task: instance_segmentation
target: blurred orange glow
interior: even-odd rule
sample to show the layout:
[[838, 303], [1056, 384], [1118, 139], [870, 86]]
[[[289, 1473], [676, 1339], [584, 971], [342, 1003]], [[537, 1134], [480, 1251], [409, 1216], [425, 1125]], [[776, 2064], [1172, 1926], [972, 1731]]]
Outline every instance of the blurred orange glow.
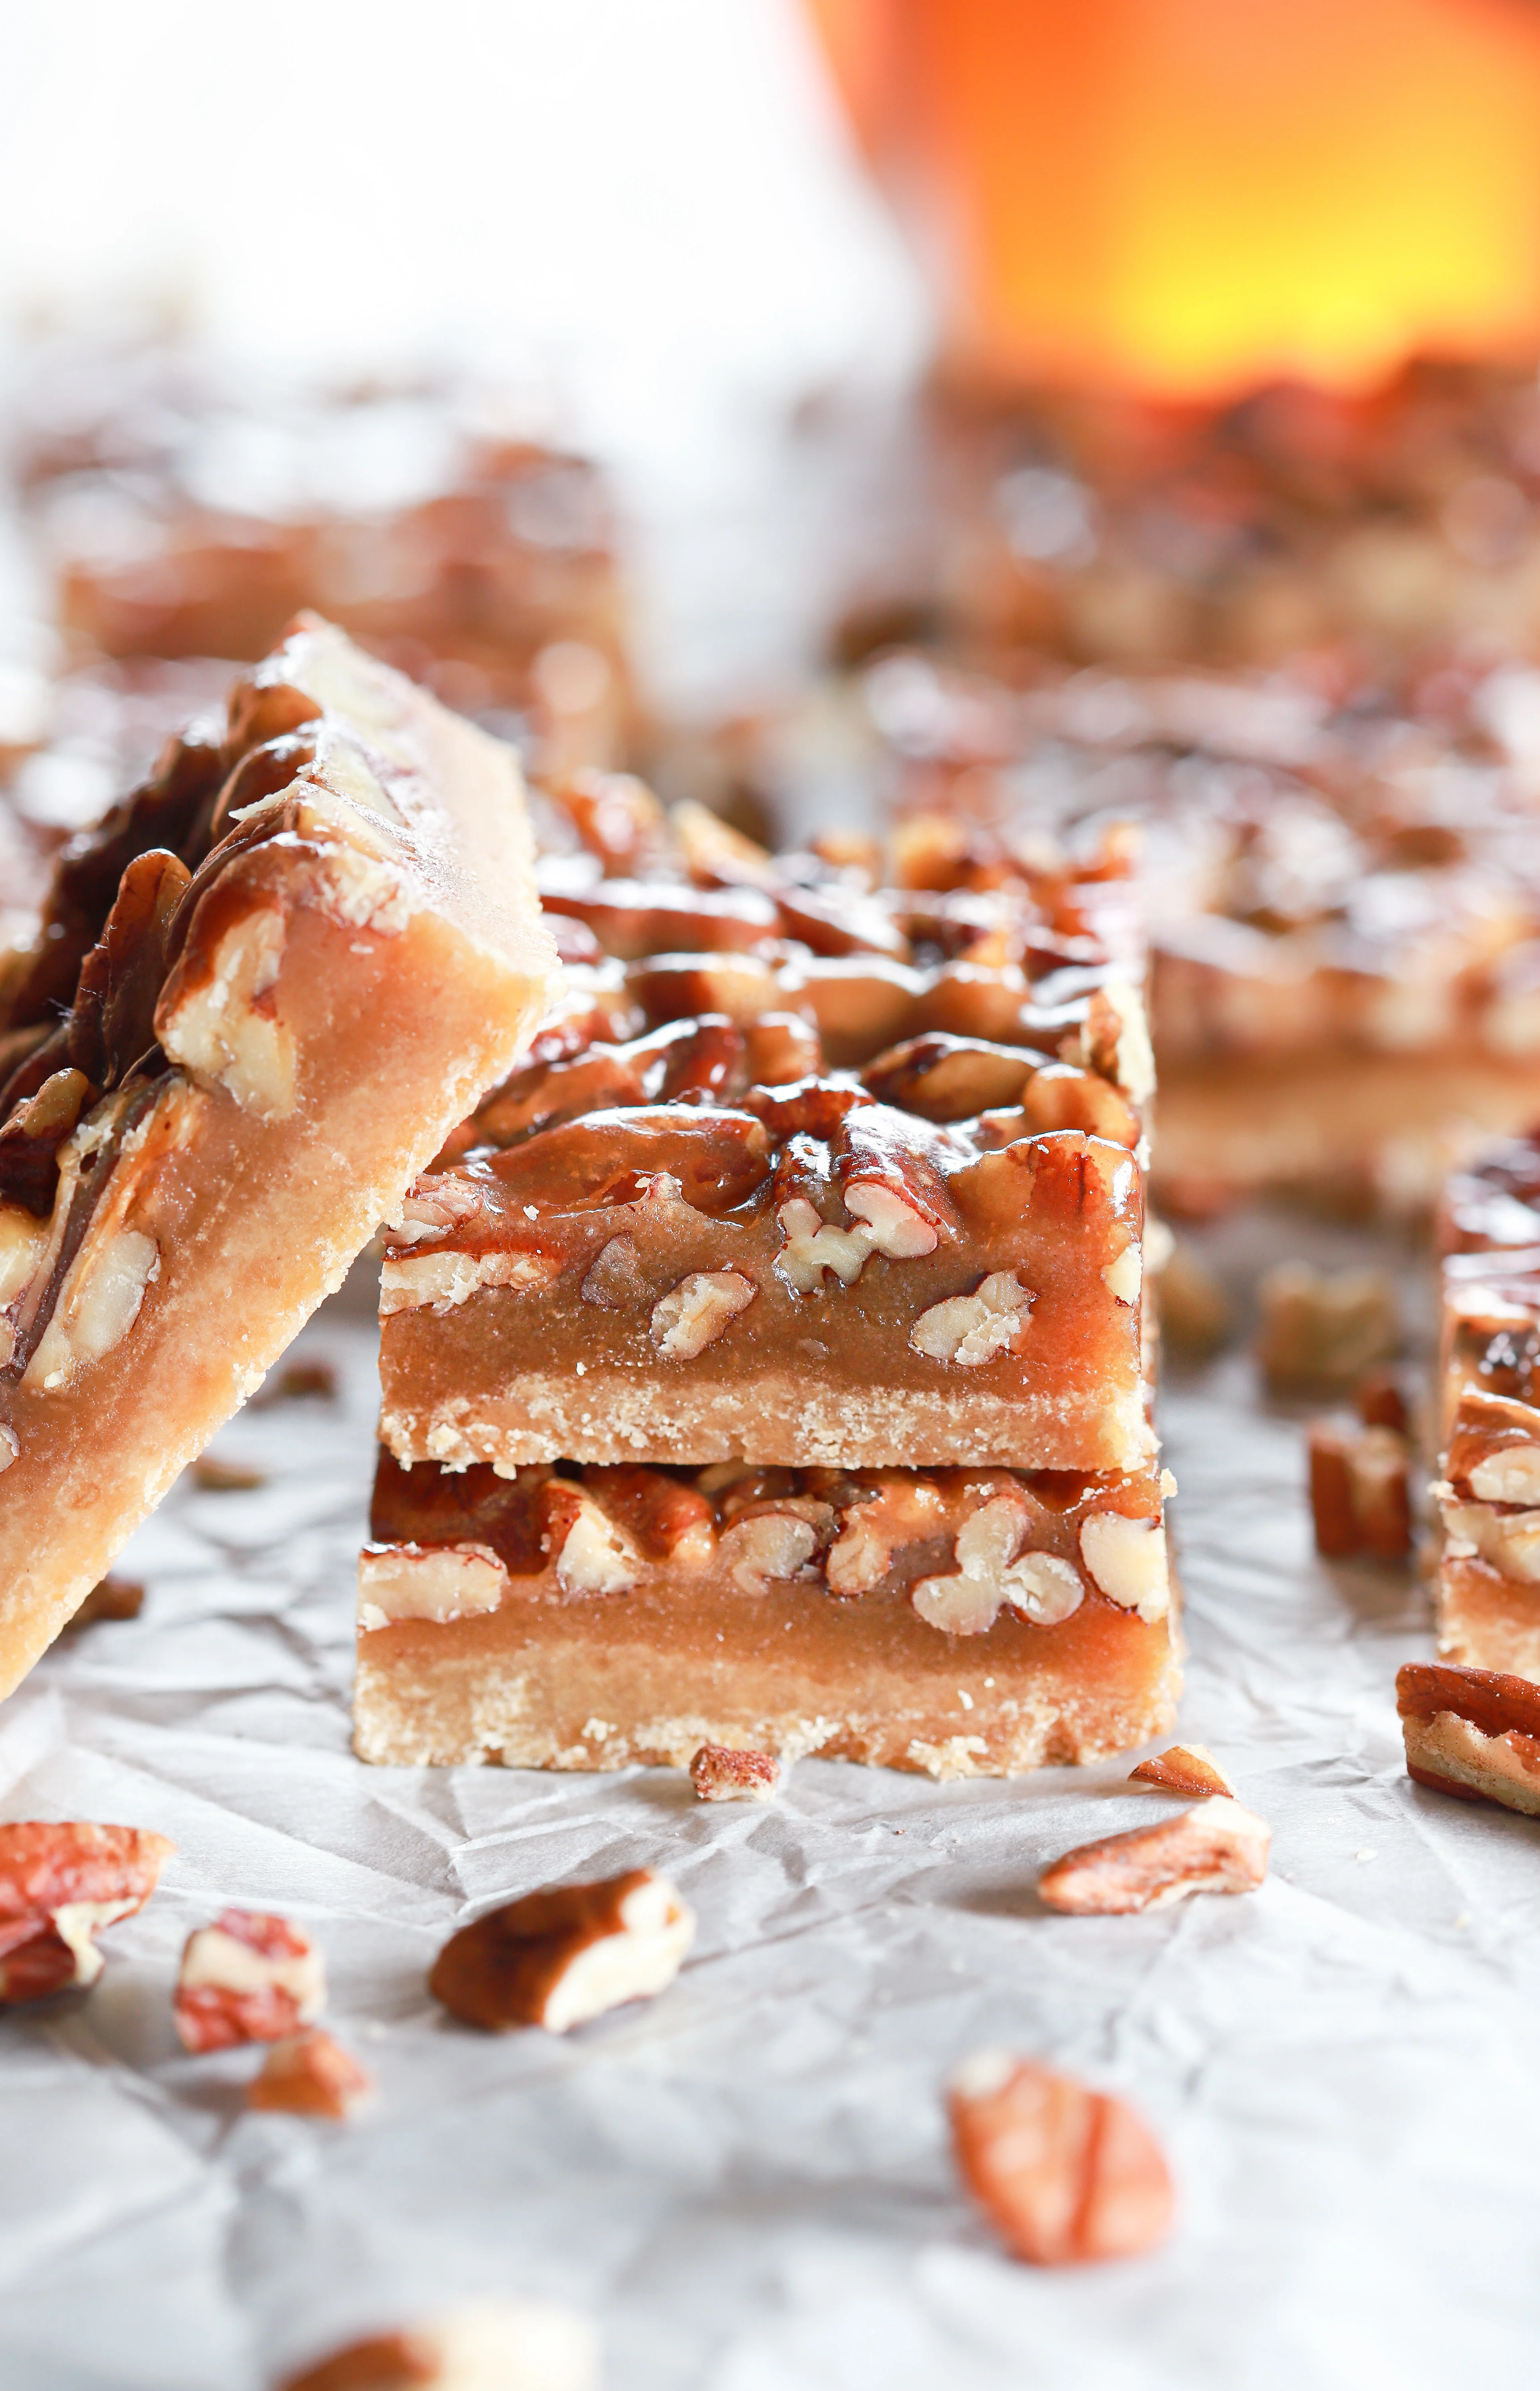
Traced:
[[1521, 0], [809, 0], [861, 141], [916, 231], [943, 297], [953, 360], [994, 380], [1099, 379], [1176, 398], [1215, 395], [1280, 375], [1352, 388], [1374, 381], [1413, 351], [1508, 355], [1540, 346], [1540, 13]]

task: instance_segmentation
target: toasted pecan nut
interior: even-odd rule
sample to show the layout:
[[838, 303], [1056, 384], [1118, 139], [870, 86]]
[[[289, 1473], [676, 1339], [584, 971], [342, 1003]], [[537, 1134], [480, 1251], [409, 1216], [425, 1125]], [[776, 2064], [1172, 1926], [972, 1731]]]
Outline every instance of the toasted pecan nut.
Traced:
[[665, 1171], [678, 1182], [675, 1192], [694, 1208], [716, 1216], [743, 1203], [770, 1173], [770, 1140], [762, 1122], [747, 1112], [672, 1105], [589, 1114], [545, 1131], [489, 1159], [485, 1167], [506, 1190], [511, 1206], [533, 1203], [541, 1210], [584, 1209], [637, 1200], [644, 1181]]
[[1354, 1407], [1363, 1425], [1389, 1428], [1403, 1436], [1409, 1434], [1411, 1425], [1405, 1395], [1395, 1373], [1386, 1368], [1377, 1368], [1363, 1374], [1353, 1391]]
[[1469, 1388], [1463, 1390], [1455, 1415], [1446, 1459], [1446, 1476], [1456, 1488], [1479, 1502], [1540, 1506], [1540, 1408], [1514, 1398], [1493, 1395]]
[[1397, 1709], [1402, 1719], [1408, 1773], [1417, 1782], [1466, 1800], [1487, 1800], [1525, 1815], [1540, 1816], [1540, 1687], [1511, 1674], [1451, 1664], [1405, 1663], [1397, 1673]]
[[373, 2079], [329, 2033], [316, 2029], [272, 2043], [260, 2072], [246, 2089], [247, 2107], [261, 2111], [279, 2111], [343, 2121], [372, 2093]]
[[633, 873], [661, 850], [666, 831], [664, 808], [644, 782], [630, 774], [586, 769], [576, 770], [549, 792], [571, 821], [586, 851], [599, 858], [606, 873]]
[[708, 1802], [766, 1802], [773, 1798], [779, 1785], [782, 1766], [774, 1754], [706, 1743], [696, 1751], [690, 1764], [690, 1777], [699, 1799]]
[[724, 1334], [732, 1319], [750, 1306], [759, 1292], [756, 1283], [740, 1272], [692, 1273], [658, 1299], [651, 1313], [650, 1338], [660, 1358], [692, 1360]]
[[252, 2041], [279, 2041], [317, 2016], [325, 2001], [324, 1962], [307, 1938], [282, 1917], [233, 1908], [223, 1911], [214, 1925], [195, 1931], [185, 1946], [173, 2004], [175, 2029], [186, 2049], [199, 2054]]
[[816, 1077], [824, 1070], [822, 1044], [815, 1026], [792, 1013], [772, 1013], [743, 1027], [745, 1074], [750, 1085], [773, 1088]]
[[1235, 1791], [1207, 1747], [1196, 1744], [1175, 1746], [1136, 1765], [1130, 1775], [1130, 1782], [1147, 1782], [1164, 1790], [1199, 1797], [1217, 1795], [1233, 1799]]
[[904, 1108], [932, 1121], [950, 1122], [973, 1118], [993, 1107], [1017, 1105], [1034, 1072], [1049, 1064], [1047, 1054], [933, 1031], [906, 1040], [874, 1058], [861, 1072], [864, 1085], [878, 1101]]
[[1067, 1063], [1055, 1063], [1035, 1073], [1026, 1084], [1019, 1100], [1024, 1124], [1022, 1135], [1057, 1130], [1078, 1130], [1132, 1149], [1138, 1144], [1143, 1129], [1136, 1110], [1118, 1088], [1097, 1074]]
[[1026, 1504], [1018, 1495], [1003, 1493], [986, 1501], [964, 1521], [955, 1537], [956, 1574], [923, 1578], [912, 1590], [913, 1609], [928, 1625], [953, 1635], [988, 1633], [1003, 1607], [1011, 1607], [1038, 1626], [1054, 1626], [1071, 1615], [1085, 1599], [1082, 1580], [1072, 1564], [1055, 1556], [1024, 1550], [1031, 1521]]
[[599, 2391], [598, 2338], [586, 2320], [563, 2309], [532, 2303], [482, 2302], [403, 2329], [348, 2345], [324, 2359], [285, 2378], [278, 2391]]
[[492, 1911], [449, 1938], [429, 1975], [429, 1989], [456, 2018], [491, 2032], [533, 2025], [562, 2034], [624, 2002], [654, 1997], [673, 1981], [693, 1938], [693, 1915], [666, 1880], [643, 1868], [609, 1880], [538, 1891]]
[[1176, 1353], [1197, 1360], [1217, 1351], [1228, 1339], [1233, 1326], [1233, 1306], [1222, 1282], [1198, 1260], [1185, 1242], [1178, 1240], [1155, 1282], [1160, 1333]]
[[948, 2103], [958, 2170], [1013, 2255], [1033, 2265], [1065, 2266], [1135, 2255], [1158, 2244], [1171, 2230], [1175, 2201], [1166, 2161], [1147, 2127], [1128, 2105], [1059, 2073], [1003, 2052], [985, 2051], [964, 2062], [948, 2087]]
[[1388, 1560], [1403, 1557], [1413, 1549], [1410, 1495], [1410, 1453], [1405, 1438], [1387, 1427], [1358, 1428], [1351, 1424], [1323, 1420], [1311, 1423], [1307, 1433], [1310, 1496], [1316, 1548], [1326, 1557], [1339, 1558], [1364, 1555]]
[[92, 1938], [98, 1930], [142, 1908], [155, 1888], [162, 1869], [176, 1846], [151, 1830], [79, 1822], [20, 1822], [0, 1825], [0, 2004], [18, 2004], [64, 1989], [93, 1984], [104, 1964]]
[[1179, 1816], [1071, 1849], [1039, 1878], [1038, 1894], [1051, 1908], [1076, 1915], [1116, 1915], [1166, 1906], [1200, 1892], [1236, 1893], [1255, 1889], [1265, 1880], [1270, 1842], [1269, 1827], [1232, 1799], [1216, 1796], [1201, 1802]]

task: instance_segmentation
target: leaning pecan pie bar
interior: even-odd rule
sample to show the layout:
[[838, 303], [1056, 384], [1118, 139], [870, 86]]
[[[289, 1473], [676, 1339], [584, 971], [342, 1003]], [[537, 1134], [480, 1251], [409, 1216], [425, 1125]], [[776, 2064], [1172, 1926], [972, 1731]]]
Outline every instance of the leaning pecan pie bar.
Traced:
[[705, 1742], [793, 1757], [810, 1752], [955, 1776], [1092, 1759], [1135, 1744], [1171, 1725], [1177, 1688], [1175, 1624], [1158, 1477], [979, 1470], [611, 1467], [404, 1469], [382, 1454], [360, 1580], [356, 1745], [366, 1760], [410, 1764], [498, 1760], [510, 1764], [600, 1769], [642, 1762], [684, 1766]]
[[175, 741], [152, 778], [63, 854], [36, 939], [7, 960], [0, 992], [0, 1689], [8, 1689], [69, 1617], [179, 1469], [254, 1386], [482, 1087], [506, 1066], [549, 1001], [556, 966], [536, 908], [518, 772], [511, 755], [312, 617], [231, 691], [227, 722]]
[[629, 815], [599, 828], [592, 786], [568, 809], [589, 844], [542, 867], [542, 887], [575, 964], [563, 1014], [408, 1196], [382, 1273], [383, 1440], [400, 1460], [446, 1464], [731, 1460], [832, 1467], [977, 1462], [1055, 1469], [1138, 1470], [1151, 1456], [1141, 1338], [1143, 1110], [1152, 1092], [1137, 930], [1125, 879], [1030, 885], [1022, 872], [982, 891], [920, 876], [930, 857], [909, 841], [882, 874], [803, 857], [770, 859], [686, 816], [674, 852], [615, 872]]

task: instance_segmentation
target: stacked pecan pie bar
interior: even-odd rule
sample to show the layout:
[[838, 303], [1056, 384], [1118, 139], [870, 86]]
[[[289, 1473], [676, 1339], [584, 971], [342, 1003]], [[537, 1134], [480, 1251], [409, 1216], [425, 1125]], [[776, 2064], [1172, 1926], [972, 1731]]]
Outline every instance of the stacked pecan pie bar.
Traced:
[[1442, 1522], [1437, 1593], [1440, 1650], [1449, 1660], [1540, 1681], [1540, 1133], [1492, 1146], [1447, 1184], [1441, 1213], [1443, 1321], [1439, 1394], [1441, 1475], [1434, 1490]]
[[71, 1615], [176, 1473], [254, 1386], [480, 1091], [510, 1065], [551, 998], [556, 959], [535, 901], [528, 826], [513, 756], [315, 618], [305, 618], [270, 658], [234, 681], [226, 717], [174, 739], [149, 780], [63, 851], [35, 936], [0, 959], [0, 1692], [6, 1692]]
[[924, 834], [772, 858], [688, 807], [666, 822], [638, 783], [595, 779], [569, 786], [549, 824], [541, 888], [568, 962], [568, 992], [520, 1068], [486, 1099], [413, 1187], [389, 1239], [382, 1286], [382, 1453], [361, 1588], [356, 1740], [369, 1759], [612, 1767], [638, 1760], [683, 1764], [702, 1743], [835, 1754], [949, 1774], [1082, 1758], [1136, 1742], [1168, 1720], [1175, 1690], [1172, 1620], [1142, 1312], [1144, 1126], [1152, 1093], [1138, 907], [1115, 840], [1078, 872], [966, 871]]

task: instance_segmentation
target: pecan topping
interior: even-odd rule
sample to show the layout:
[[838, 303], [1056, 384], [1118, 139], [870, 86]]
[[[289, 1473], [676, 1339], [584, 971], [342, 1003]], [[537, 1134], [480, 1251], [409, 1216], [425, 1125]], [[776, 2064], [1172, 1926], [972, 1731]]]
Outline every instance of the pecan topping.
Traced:
[[951, 2081], [948, 2099], [955, 2154], [963, 2178], [1014, 2255], [1034, 2265], [1058, 2266], [1135, 2255], [1165, 2239], [1172, 2222], [1173, 2192], [1166, 2163], [1146, 2126], [1126, 2104], [1045, 2067], [999, 2052], [982, 2052], [966, 2061]]
[[772, 1799], [780, 1782], [780, 1762], [771, 1754], [706, 1743], [696, 1751], [690, 1764], [691, 1780], [699, 1798], [707, 1802], [743, 1801], [764, 1802]]
[[1265, 1823], [1233, 1800], [1217, 1796], [1200, 1802], [1179, 1816], [1071, 1849], [1045, 1870], [1039, 1880], [1039, 1896], [1052, 1908], [1079, 1916], [1123, 1914], [1168, 1906], [1198, 1893], [1237, 1893], [1254, 1889], [1265, 1880], [1271, 1834]]
[[144, 1907], [175, 1846], [160, 1834], [136, 1829], [75, 1822], [0, 1824], [0, 2003], [17, 2004], [96, 1982], [104, 1963], [93, 1939], [96, 1932]]
[[693, 1916], [668, 1882], [644, 1868], [605, 1880], [538, 1891], [498, 1908], [457, 1932], [441, 1951], [429, 1978], [429, 1990], [460, 2021], [491, 2031], [536, 2025], [563, 2033], [626, 2001], [654, 1997], [674, 1979], [693, 1938]]
[[1080, 1539], [1081, 1555], [1090, 1576], [1103, 1594], [1121, 1607], [1133, 1610], [1149, 1624], [1164, 1618], [1170, 1607], [1170, 1583], [1165, 1531], [1159, 1522], [1107, 1511], [1092, 1513], [1082, 1523]]
[[749, 1113], [725, 1109], [704, 1111], [683, 1105], [620, 1109], [587, 1115], [538, 1132], [517, 1146], [491, 1157], [485, 1166], [505, 1191], [511, 1208], [533, 1202], [542, 1210], [570, 1210], [636, 1202], [653, 1178], [665, 1171], [678, 1182], [675, 1192], [695, 1208], [716, 1217], [744, 1203], [770, 1173], [770, 1143], [763, 1124]]
[[1455, 1416], [1446, 1462], [1447, 1479], [1480, 1502], [1540, 1506], [1540, 1408], [1521, 1401], [1469, 1389], [1462, 1393]]
[[994, 1107], [1017, 1105], [1032, 1075], [1050, 1061], [1048, 1056], [1027, 1050], [933, 1032], [906, 1040], [874, 1058], [862, 1071], [863, 1083], [874, 1098], [937, 1122], [961, 1121]]
[[621, 1593], [636, 1582], [639, 1557], [627, 1535], [592, 1496], [569, 1479], [551, 1479], [542, 1490], [541, 1497], [545, 1524], [542, 1545], [554, 1560], [558, 1581], [564, 1592], [576, 1596]]
[[279, 2041], [317, 2017], [325, 2000], [324, 1962], [305, 1936], [281, 1917], [230, 1908], [223, 1912], [214, 1925], [195, 1931], [185, 1946], [173, 2006], [177, 2035], [188, 2050], [200, 2053], [252, 2041]]

